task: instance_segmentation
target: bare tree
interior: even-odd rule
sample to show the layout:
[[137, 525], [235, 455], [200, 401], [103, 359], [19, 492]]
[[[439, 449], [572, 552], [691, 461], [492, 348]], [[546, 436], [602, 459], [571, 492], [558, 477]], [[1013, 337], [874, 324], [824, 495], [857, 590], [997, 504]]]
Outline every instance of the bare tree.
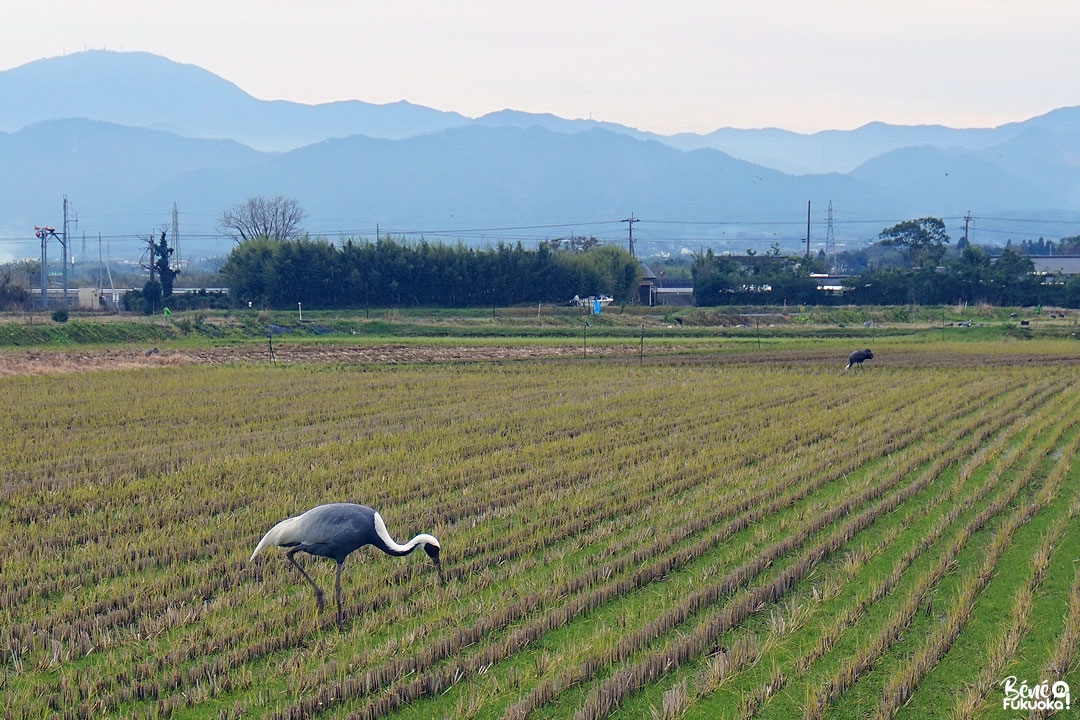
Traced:
[[306, 213], [296, 200], [279, 195], [269, 199], [262, 197], [253, 197], [224, 211], [219, 221], [220, 229], [237, 243], [258, 238], [285, 240], [298, 236], [301, 231], [300, 224]]

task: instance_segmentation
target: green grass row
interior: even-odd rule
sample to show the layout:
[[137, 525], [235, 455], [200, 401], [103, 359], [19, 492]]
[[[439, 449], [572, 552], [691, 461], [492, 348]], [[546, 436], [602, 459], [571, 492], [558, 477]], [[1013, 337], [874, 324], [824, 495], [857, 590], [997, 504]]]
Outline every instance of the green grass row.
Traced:
[[7, 314], [0, 319], [0, 347], [37, 347], [156, 342], [197, 343], [238, 342], [275, 336], [278, 340], [363, 338], [556, 339], [580, 338], [587, 332], [595, 336], [631, 340], [644, 334], [651, 338], [747, 338], [776, 337], [784, 339], [803, 337], [846, 339], [919, 336], [933, 330], [952, 339], [976, 340], [1074, 337], [1080, 314], [1070, 311], [1015, 308], [953, 307], [725, 307], [721, 308], [612, 306], [595, 316], [580, 308], [543, 305], [534, 307], [443, 310], [420, 308], [365, 309], [349, 311], [265, 311], [252, 310], [176, 312], [169, 316], [111, 315], [72, 312], [67, 322], [54, 322], [47, 313]]

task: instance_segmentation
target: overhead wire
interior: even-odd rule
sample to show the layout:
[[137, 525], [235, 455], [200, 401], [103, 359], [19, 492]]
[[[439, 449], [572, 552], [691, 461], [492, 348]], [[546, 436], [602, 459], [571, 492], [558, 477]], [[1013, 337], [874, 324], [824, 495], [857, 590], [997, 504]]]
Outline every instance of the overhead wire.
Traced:
[[[378, 225], [361, 229], [331, 228], [313, 228], [308, 234], [314, 238], [337, 239], [366, 239], [373, 236], [411, 238], [445, 238], [490, 242], [537, 242], [566, 234], [573, 235], [579, 230], [586, 231], [602, 240], [619, 241], [625, 238], [626, 221], [613, 219], [519, 225], [499, 225], [464, 228], [441, 227], [417, 228], [400, 228]], [[726, 220], [639, 219], [640, 224], [634, 229], [638, 244], [654, 245], [666, 242], [733, 242], [747, 239], [709, 236], [700, 234], [700, 229], [746, 229], [791, 228], [804, 235], [806, 218], [789, 215], [785, 218]], [[940, 219], [953, 223], [970, 220], [973, 233], [1007, 234], [1022, 239], [1046, 236], [1045, 232], [1033, 227], [1058, 226], [1074, 226], [1080, 235], [1080, 220], [970, 216], [950, 216]], [[140, 248], [146, 243], [147, 233], [86, 233], [88, 237], [124, 247], [127, 243]], [[182, 232], [181, 236], [185, 243], [196, 241], [229, 241], [229, 236], [218, 230], [200, 230]], [[885, 227], [896, 221], [882, 218], [844, 218], [833, 218], [833, 226], [869, 226]], [[0, 235], [0, 245], [35, 244], [39, 242], [31, 231], [24, 235]], [[1028, 225], [1011, 229], [989, 226], [984, 222]], [[816, 219], [811, 222], [812, 231], [821, 232], [825, 225], [825, 220]], [[558, 235], [550, 231], [566, 231]]]

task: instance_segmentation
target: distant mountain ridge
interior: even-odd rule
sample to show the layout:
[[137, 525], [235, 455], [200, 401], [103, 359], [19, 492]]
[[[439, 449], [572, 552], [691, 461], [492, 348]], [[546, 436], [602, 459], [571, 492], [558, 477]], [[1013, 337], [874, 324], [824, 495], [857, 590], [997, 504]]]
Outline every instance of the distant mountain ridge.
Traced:
[[396, 139], [464, 125], [468, 119], [456, 113], [439, 111], [403, 102], [380, 105], [355, 100], [313, 105], [281, 101], [259, 101], [230, 82], [197, 66], [177, 63], [149, 53], [93, 50], [37, 61], [0, 73], [0, 130], [10, 132], [41, 121], [77, 117], [165, 131], [186, 137], [235, 140], [257, 149], [282, 152], [333, 137], [360, 134]]
[[297, 198], [308, 211], [308, 230], [329, 236], [359, 234], [375, 227], [487, 242], [475, 229], [616, 220], [633, 212], [642, 219], [640, 248], [667, 249], [689, 246], [743, 249], [777, 242], [788, 251], [805, 239], [805, 229], [770, 219], [798, 217], [810, 200], [816, 211], [814, 240], [822, 240], [821, 215], [829, 201], [838, 209], [837, 239], [843, 243], [870, 240], [885, 226], [911, 217], [975, 215], [1029, 219], [1021, 231], [1055, 237], [1080, 233], [1080, 171], [1080, 108], [1066, 108], [997, 128], [969, 129], [872, 123], [855, 130], [802, 134], [776, 129], [746, 130], [722, 128], [708, 134], [663, 136], [615, 124], [504, 110], [473, 119], [404, 102], [382, 105], [353, 101], [313, 105], [255, 99], [233, 84], [205, 70], [147, 53], [87, 52], [36, 61], [0, 74], [0, 258], [35, 225], [54, 221], [61, 197], [68, 194], [80, 208], [81, 229], [122, 237], [155, 229], [175, 202], [181, 209], [188, 235], [205, 253], [228, 252], [214, 227], [222, 209], [249, 196], [283, 194]]

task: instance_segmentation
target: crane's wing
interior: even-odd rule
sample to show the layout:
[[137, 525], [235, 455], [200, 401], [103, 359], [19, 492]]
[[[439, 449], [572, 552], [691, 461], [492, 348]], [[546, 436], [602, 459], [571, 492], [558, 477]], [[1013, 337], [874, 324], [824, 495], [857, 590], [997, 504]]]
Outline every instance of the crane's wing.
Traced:
[[373, 518], [376, 513], [369, 507], [347, 503], [331, 503], [313, 508], [298, 516], [283, 520], [269, 530], [259, 543], [251, 557], [253, 560], [264, 548], [272, 546], [291, 548], [298, 547], [308, 553], [342, 560], [344, 556], [361, 546], [376, 541]]
[[298, 517], [292, 517], [281, 521], [271, 528], [261, 539], [250, 557], [249, 562], [259, 555], [263, 550], [271, 546], [286, 547], [297, 545], [301, 542], [299, 535], [297, 524]]

